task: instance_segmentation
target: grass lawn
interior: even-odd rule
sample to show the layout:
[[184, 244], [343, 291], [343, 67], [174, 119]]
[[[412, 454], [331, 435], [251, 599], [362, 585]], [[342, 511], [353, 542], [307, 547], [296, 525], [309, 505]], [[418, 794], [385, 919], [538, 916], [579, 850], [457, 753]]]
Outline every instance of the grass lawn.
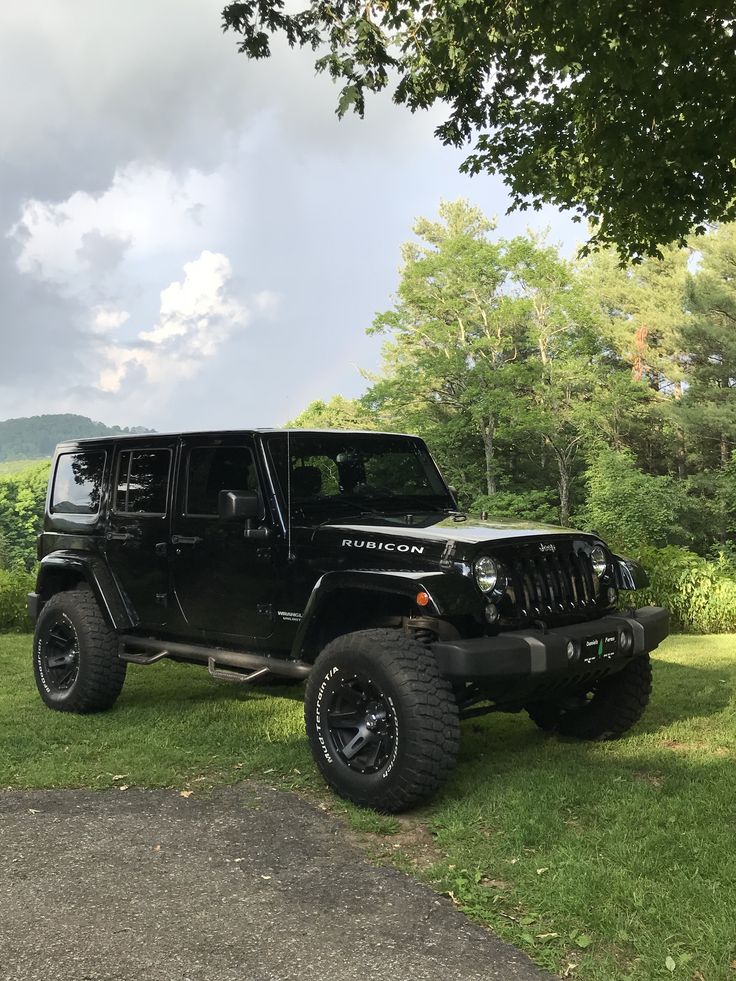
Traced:
[[168, 786], [204, 794], [213, 784], [233, 782], [246, 775], [306, 790], [335, 811], [344, 813], [374, 858], [395, 863], [450, 895], [461, 908], [525, 950], [549, 971], [585, 981], [674, 978], [696, 981], [736, 980], [736, 637], [673, 637], [656, 654], [654, 699], [648, 713], [630, 736], [616, 743], [580, 744], [543, 736], [525, 716], [492, 716], [464, 723], [460, 765], [444, 793], [429, 806], [400, 820], [350, 809], [330, 798], [316, 775], [303, 734], [300, 688], [247, 690], [211, 682], [205, 670], [165, 662], [151, 668], [129, 667], [128, 682], [115, 710], [100, 716], [76, 717], [47, 711], [36, 694], [30, 667], [30, 637], [0, 637], [0, 788]]

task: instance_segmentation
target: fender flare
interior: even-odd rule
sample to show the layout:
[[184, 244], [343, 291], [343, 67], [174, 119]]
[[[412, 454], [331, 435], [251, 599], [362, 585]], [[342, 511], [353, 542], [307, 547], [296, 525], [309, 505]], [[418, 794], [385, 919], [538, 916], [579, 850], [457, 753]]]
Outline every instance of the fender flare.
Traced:
[[340, 570], [326, 573], [317, 581], [311, 593], [292, 645], [291, 655], [293, 659], [302, 660], [308, 652], [310, 636], [320, 624], [323, 612], [335, 594], [342, 592], [360, 594], [382, 593], [397, 596], [414, 604], [418, 592], [427, 592], [430, 602], [424, 607], [416, 607], [419, 616], [442, 617], [482, 613], [482, 598], [470, 580], [458, 573], [454, 574], [439, 570], [412, 571], [390, 570]]
[[89, 586], [99, 605], [105, 619], [114, 630], [126, 630], [135, 626], [135, 620], [128, 608], [116, 582], [107, 565], [101, 557], [95, 557], [72, 550], [62, 550], [46, 555], [41, 561], [37, 577], [37, 592], [41, 598], [41, 605], [58, 591], [54, 586], [55, 579], [68, 577], [70, 572], [75, 579], [84, 581]]
[[650, 585], [650, 580], [646, 571], [642, 565], [635, 561], [619, 555], [613, 554], [616, 587], [622, 590], [636, 590], [645, 588]]

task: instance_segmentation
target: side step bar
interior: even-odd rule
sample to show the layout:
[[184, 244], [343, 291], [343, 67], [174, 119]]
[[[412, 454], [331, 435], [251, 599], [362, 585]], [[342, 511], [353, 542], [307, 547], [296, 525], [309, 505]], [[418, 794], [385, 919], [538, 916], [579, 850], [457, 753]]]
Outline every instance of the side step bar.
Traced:
[[270, 669], [262, 668], [246, 673], [230, 668], [230, 669], [218, 667], [215, 657], [210, 657], [208, 661], [208, 670], [211, 677], [216, 680], [245, 684], [252, 684], [260, 680], [266, 680], [271, 673]]
[[299, 679], [305, 678], [310, 672], [312, 665], [302, 661], [289, 660], [257, 654], [174, 641], [167, 641], [132, 635], [122, 635], [120, 659], [141, 664], [150, 664], [169, 656], [207, 664], [213, 677], [218, 677], [212, 671], [221, 672], [219, 665], [247, 671], [252, 673], [238, 676], [236, 671], [223, 673], [228, 675], [227, 680], [236, 680], [230, 675], [236, 675], [238, 680], [255, 681], [254, 673], [264, 671], [274, 675]]
[[138, 653], [123, 648], [119, 654], [120, 659], [129, 663], [133, 663], [143, 665], [150, 665], [168, 656], [168, 651], [164, 650], [156, 652], [152, 654]]

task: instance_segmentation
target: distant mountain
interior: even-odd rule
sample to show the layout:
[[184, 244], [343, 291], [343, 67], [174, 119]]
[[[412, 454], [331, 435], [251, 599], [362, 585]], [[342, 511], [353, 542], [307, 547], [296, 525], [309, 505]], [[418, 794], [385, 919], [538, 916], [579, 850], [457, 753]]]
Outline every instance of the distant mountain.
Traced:
[[83, 416], [72, 414], [48, 414], [0, 421], [0, 461], [17, 460], [32, 460], [51, 456], [57, 443], [67, 439], [109, 435], [124, 433], [145, 433], [155, 431], [141, 427], [111, 427]]

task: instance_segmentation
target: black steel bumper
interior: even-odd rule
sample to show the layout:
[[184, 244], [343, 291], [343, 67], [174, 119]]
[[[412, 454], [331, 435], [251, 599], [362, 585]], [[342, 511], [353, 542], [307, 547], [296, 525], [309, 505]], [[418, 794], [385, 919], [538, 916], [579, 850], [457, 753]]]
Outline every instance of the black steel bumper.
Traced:
[[32, 623], [36, 624], [41, 607], [41, 602], [39, 594], [35, 592], [30, 592], [27, 596], [27, 609]]
[[558, 677], [583, 672], [611, 671], [621, 667], [633, 656], [655, 649], [669, 633], [669, 615], [666, 609], [659, 607], [642, 607], [629, 615], [617, 614], [581, 624], [543, 630], [521, 630], [486, 637], [439, 642], [432, 645], [441, 673], [452, 681], [532, 680], [551, 675]]

